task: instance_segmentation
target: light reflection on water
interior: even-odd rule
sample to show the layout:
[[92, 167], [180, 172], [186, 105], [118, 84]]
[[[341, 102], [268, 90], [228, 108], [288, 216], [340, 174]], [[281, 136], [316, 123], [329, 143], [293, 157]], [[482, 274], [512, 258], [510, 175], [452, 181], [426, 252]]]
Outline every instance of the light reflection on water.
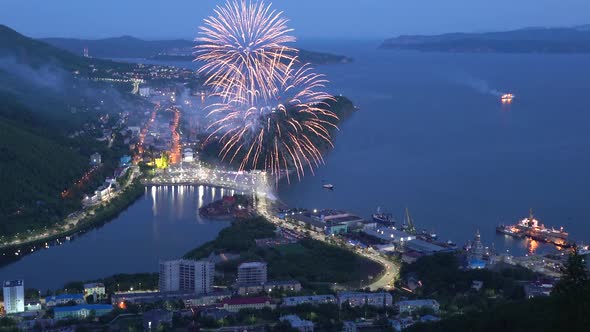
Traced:
[[[213, 200], [221, 198], [220, 191], [210, 187], [200, 186], [196, 188], [192, 186], [158, 186], [146, 188], [144, 195], [114, 220], [101, 227], [76, 236], [70, 241], [65, 241], [62, 245], [52, 246], [48, 249], [38, 250], [14, 262], [0, 268], [0, 276], [5, 279], [24, 279], [26, 286], [43, 289], [60, 287], [67, 282], [77, 280], [89, 280], [121, 273], [156, 272], [159, 259], [178, 258], [188, 251], [215, 238], [219, 231], [227, 226], [228, 222], [207, 220], [199, 215], [198, 209]], [[223, 193], [232, 193], [229, 189]]]

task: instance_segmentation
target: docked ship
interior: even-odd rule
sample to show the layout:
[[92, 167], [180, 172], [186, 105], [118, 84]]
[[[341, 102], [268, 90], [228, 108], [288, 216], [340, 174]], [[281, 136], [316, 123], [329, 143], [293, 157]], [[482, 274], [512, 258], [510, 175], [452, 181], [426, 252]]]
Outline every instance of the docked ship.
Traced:
[[523, 219], [518, 223], [514, 225], [501, 225], [496, 228], [496, 232], [514, 237], [525, 238], [529, 238], [541, 242], [554, 244], [560, 246], [569, 246], [567, 239], [569, 234], [563, 230], [563, 226], [558, 230], [551, 228], [547, 228], [536, 219], [535, 219], [531, 208], [529, 217]]
[[503, 94], [501, 97], [501, 99], [502, 103], [507, 104], [511, 103], [514, 97], [514, 95], [509, 93], [507, 94]]
[[392, 226], [396, 223], [393, 219], [391, 214], [381, 212], [380, 206], [379, 208], [378, 206], [376, 213], [372, 214], [372, 220], [379, 224], [388, 226]]

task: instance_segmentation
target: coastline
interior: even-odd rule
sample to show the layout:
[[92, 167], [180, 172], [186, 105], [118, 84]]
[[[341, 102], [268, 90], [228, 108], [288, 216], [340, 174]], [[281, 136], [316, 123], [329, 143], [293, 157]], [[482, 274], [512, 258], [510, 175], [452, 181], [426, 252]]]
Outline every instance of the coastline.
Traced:
[[[60, 233], [37, 239], [16, 244], [7, 245], [0, 248], [0, 266], [5, 266], [36, 250], [45, 249], [44, 243], [55, 242], [61, 243], [60, 239], [67, 241], [67, 237], [78, 235], [99, 227], [113, 220], [123, 212], [143, 195], [145, 191], [145, 187], [137, 178], [124, 189], [123, 189], [119, 195], [111, 200], [107, 205], [102, 207], [91, 216], [85, 216], [84, 221], [80, 221], [76, 227], [64, 231]], [[17, 255], [12, 252], [22, 252]]]

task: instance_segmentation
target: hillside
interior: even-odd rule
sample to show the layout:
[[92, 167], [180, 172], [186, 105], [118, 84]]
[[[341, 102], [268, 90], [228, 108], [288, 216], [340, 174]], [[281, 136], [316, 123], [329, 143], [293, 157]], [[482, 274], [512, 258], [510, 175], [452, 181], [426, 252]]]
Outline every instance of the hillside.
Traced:
[[[61, 49], [77, 54], [82, 55], [86, 47], [90, 56], [98, 58], [148, 58], [157, 60], [172, 61], [192, 61], [194, 58], [193, 54], [194, 41], [180, 39], [168, 40], [158, 40], [152, 41], [140, 39], [128, 36], [92, 40], [86, 39], [56, 38], [48, 38], [42, 39], [42, 41]], [[305, 50], [300, 50], [300, 58], [302, 62], [307, 62], [315, 64], [345, 63], [352, 62], [351, 58], [345, 56]]]
[[32, 39], [20, 34], [7, 26], [0, 24], [0, 40], [3, 40], [0, 44], [0, 58], [7, 57], [14, 57], [17, 63], [31, 65], [29, 66], [38, 67], [48, 63], [52, 63], [70, 71], [84, 69], [89, 65], [89, 59], [79, 57], [71, 53], [36, 40]]
[[69, 209], [77, 207], [76, 202], [61, 200], [60, 192], [71, 184], [72, 180], [84, 172], [87, 167], [87, 159], [81, 156], [70, 148], [64, 146], [46, 136], [38, 134], [32, 129], [4, 118], [0, 116], [0, 182], [2, 186], [0, 190], [0, 234], [9, 235], [42, 225], [50, 225], [66, 215]]
[[99, 144], [94, 140], [68, 139], [67, 135], [81, 128], [82, 124], [98, 117], [97, 112], [118, 111], [117, 106], [124, 104], [121, 94], [103, 83], [90, 82], [87, 75], [100, 66], [110, 68], [112, 62], [84, 58], [22, 35], [7, 27], [0, 25], [0, 112], [0, 208], [0, 238], [18, 233], [24, 236], [23, 231], [40, 228], [58, 222], [80, 206], [80, 192], [65, 198], [61, 198], [61, 192], [68, 188], [88, 170], [88, 156]]
[[562, 53], [566, 54], [581, 53], [590, 53], [590, 31], [584, 26], [570, 28], [530, 28], [501, 32], [473, 33], [452, 33], [437, 35], [404, 35], [386, 40], [381, 44], [381, 49], [389, 49], [412, 50], [442, 52], [487, 53]]

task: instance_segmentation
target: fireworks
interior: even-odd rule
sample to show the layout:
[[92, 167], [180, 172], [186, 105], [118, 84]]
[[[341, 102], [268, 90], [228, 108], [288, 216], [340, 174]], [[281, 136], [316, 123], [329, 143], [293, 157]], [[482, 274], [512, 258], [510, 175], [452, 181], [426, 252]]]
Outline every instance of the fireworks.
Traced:
[[208, 75], [207, 83], [216, 87], [217, 92], [227, 100], [231, 97], [251, 101], [257, 97], [254, 92], [260, 93], [265, 98], [269, 98], [275, 81], [283, 76], [288, 63], [296, 56], [296, 50], [284, 45], [295, 41], [295, 37], [288, 35], [292, 30], [286, 26], [287, 20], [282, 17], [282, 12], [277, 12], [273, 10], [263, 2], [258, 3], [242, 0], [233, 2], [227, 1], [224, 7], [217, 7], [215, 15], [205, 19], [204, 24], [200, 29], [199, 36], [196, 40], [199, 44], [196, 48], [197, 56], [196, 60], [204, 63], [199, 72]]
[[329, 108], [328, 102], [333, 98], [323, 91], [326, 81], [323, 75], [314, 73], [309, 65], [300, 63], [296, 55], [297, 51], [283, 45], [295, 39], [287, 34], [291, 30], [286, 27], [286, 19], [263, 4], [241, 2], [227, 3], [224, 8], [217, 8], [216, 15], [205, 20], [205, 27], [202, 27], [197, 59], [204, 62], [201, 72], [209, 76], [207, 83], [214, 89], [217, 102], [212, 105], [208, 117], [212, 120], [209, 128], [212, 132], [206, 141], [217, 140], [220, 144], [220, 158], [239, 165], [240, 170], [253, 169], [265, 169], [277, 176], [283, 171], [294, 170], [300, 180], [308, 168], [313, 174], [313, 169], [323, 163], [322, 151], [332, 146], [331, 130], [336, 128], [337, 117]]

